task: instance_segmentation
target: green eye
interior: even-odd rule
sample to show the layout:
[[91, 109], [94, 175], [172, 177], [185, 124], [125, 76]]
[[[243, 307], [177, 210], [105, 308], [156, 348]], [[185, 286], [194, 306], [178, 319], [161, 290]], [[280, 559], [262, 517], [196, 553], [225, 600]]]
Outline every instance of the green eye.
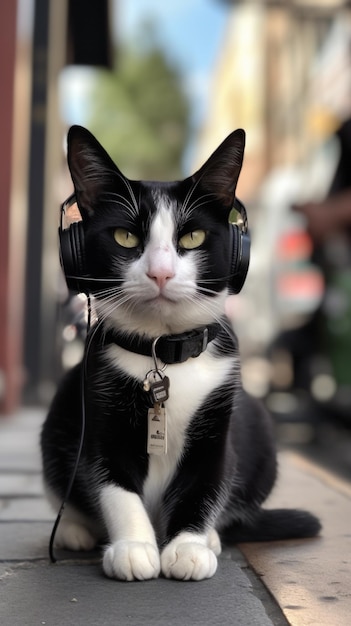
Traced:
[[120, 245], [125, 248], [135, 248], [139, 246], [140, 241], [138, 237], [132, 233], [123, 228], [119, 228], [114, 231], [114, 238], [116, 242]]
[[180, 238], [179, 242], [179, 246], [184, 249], [188, 250], [195, 249], [201, 246], [204, 242], [206, 238], [206, 232], [203, 230], [195, 230], [186, 234]]

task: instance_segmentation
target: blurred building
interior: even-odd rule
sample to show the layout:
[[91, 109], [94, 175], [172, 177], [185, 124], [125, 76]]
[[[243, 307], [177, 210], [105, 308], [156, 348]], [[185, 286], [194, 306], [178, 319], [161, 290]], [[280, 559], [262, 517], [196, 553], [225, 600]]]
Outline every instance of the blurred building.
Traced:
[[[235, 128], [242, 127], [247, 131], [247, 142], [244, 163], [237, 190], [238, 195], [247, 205], [252, 238], [250, 270], [245, 287], [233, 306], [236, 330], [239, 334], [242, 355], [250, 367], [251, 392], [265, 394], [270, 384], [270, 372], [266, 357], [270, 347], [280, 333], [303, 325], [321, 305], [326, 289], [323, 275], [311, 258], [312, 246], [302, 218], [290, 211], [293, 204], [305, 201], [322, 199], [328, 191], [339, 155], [339, 146], [332, 136], [343, 121], [351, 116], [351, 3], [340, 0], [243, 0], [232, 3], [231, 13], [213, 77], [208, 115], [200, 134], [196, 165], [202, 163], [210, 152]], [[344, 337], [343, 367], [350, 372], [349, 344]], [[331, 372], [332, 358], [328, 353], [328, 366]], [[347, 299], [343, 293], [338, 296]]]
[[243, 127], [247, 132], [247, 145], [244, 169], [239, 182], [239, 195], [247, 201], [255, 197], [268, 172], [276, 167], [303, 161], [318, 143], [334, 130], [337, 124], [351, 112], [350, 63], [351, 3], [340, 0], [244, 0], [234, 2], [213, 80], [208, 118], [200, 137], [198, 163], [234, 128]]

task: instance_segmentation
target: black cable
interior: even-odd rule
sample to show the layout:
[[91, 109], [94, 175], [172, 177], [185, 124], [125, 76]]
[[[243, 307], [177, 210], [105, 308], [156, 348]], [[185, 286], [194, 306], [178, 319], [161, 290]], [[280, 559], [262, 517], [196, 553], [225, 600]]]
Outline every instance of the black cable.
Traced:
[[57, 560], [54, 554], [54, 542], [58, 526], [62, 517], [66, 503], [70, 495], [77, 472], [81, 456], [85, 434], [86, 420], [85, 397], [85, 383], [87, 366], [89, 349], [91, 344], [91, 339], [88, 343], [88, 338], [91, 325], [91, 303], [90, 296], [87, 296], [87, 305], [88, 309], [87, 326], [85, 345], [81, 373], [81, 430], [79, 443], [75, 462], [66, 491], [56, 518], [51, 534], [49, 544], [49, 555], [51, 563], [56, 563]]

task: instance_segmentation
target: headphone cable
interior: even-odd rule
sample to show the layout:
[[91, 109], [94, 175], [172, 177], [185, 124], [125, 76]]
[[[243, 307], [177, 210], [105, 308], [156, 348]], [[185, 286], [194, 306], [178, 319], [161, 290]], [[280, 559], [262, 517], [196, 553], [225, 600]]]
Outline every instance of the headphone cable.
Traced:
[[56, 563], [57, 561], [54, 554], [54, 542], [57, 530], [65, 508], [66, 503], [71, 493], [76, 476], [80, 460], [85, 436], [86, 418], [85, 395], [85, 383], [89, 349], [91, 345], [91, 339], [88, 343], [88, 339], [91, 327], [91, 300], [89, 294], [87, 297], [87, 305], [88, 311], [86, 337], [81, 372], [81, 429], [78, 447], [75, 462], [65, 494], [52, 529], [49, 544], [49, 555], [51, 563]]

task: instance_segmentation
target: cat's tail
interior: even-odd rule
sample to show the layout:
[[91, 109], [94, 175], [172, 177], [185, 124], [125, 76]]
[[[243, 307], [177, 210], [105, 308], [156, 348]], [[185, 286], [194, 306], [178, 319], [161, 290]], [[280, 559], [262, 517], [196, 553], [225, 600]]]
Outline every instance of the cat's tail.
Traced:
[[223, 530], [220, 534], [225, 543], [230, 543], [268, 541], [302, 538], [308, 538], [315, 537], [321, 529], [321, 525], [317, 517], [307, 511], [292, 509], [275, 509], [271, 510], [261, 509], [250, 523], [235, 522]]

